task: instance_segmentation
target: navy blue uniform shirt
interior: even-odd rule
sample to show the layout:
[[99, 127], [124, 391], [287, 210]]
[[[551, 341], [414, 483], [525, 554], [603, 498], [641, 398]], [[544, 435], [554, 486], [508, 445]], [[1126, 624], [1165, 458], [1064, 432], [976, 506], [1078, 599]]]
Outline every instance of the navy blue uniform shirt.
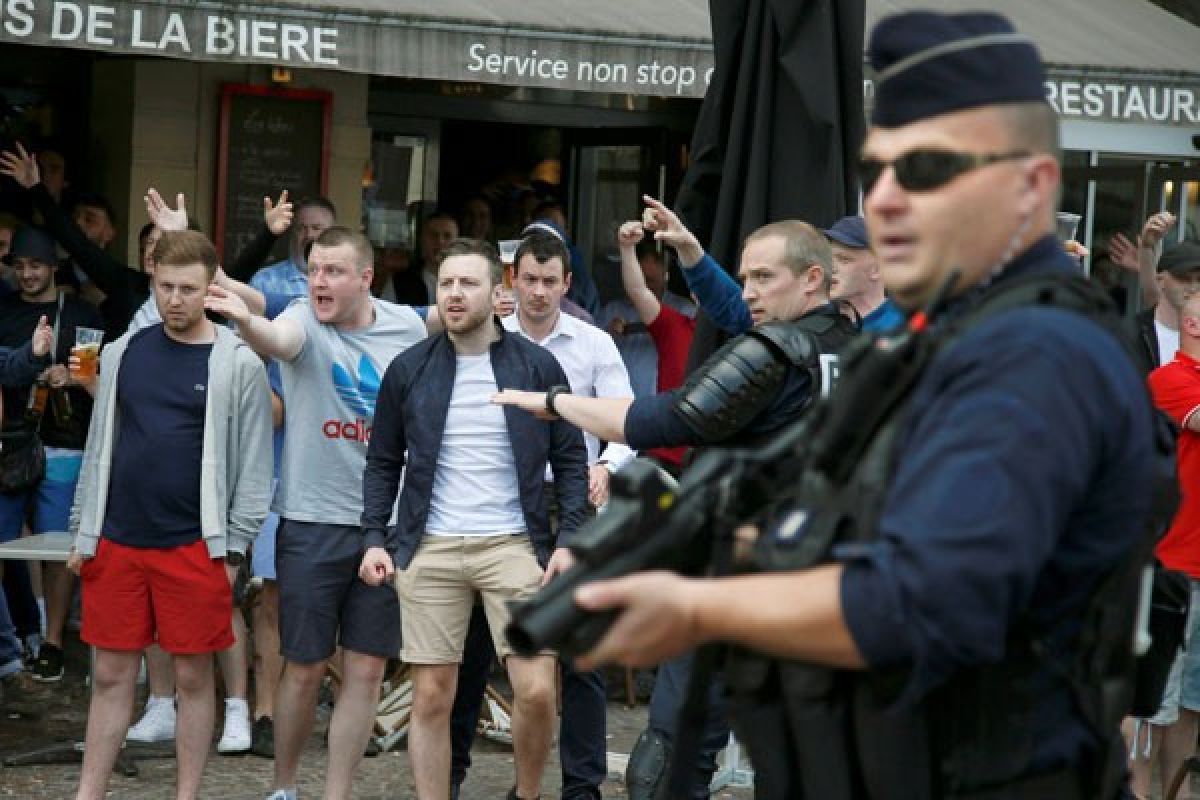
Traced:
[[[972, 328], [935, 357], [915, 389], [901, 434], [898, 465], [883, 507], [877, 540], [848, 562], [841, 586], [842, 607], [853, 638], [870, 667], [901, 666], [910, 676], [901, 703], [917, 702], [962, 668], [1001, 660], [1012, 624], [1022, 618], [1047, 631], [1053, 647], [1069, 652], [1080, 615], [1099, 580], [1129, 554], [1147, 519], [1153, 458], [1150, 403], [1140, 375], [1116, 338], [1080, 313], [1046, 307], [1003, 311]], [[1066, 685], [1048, 672], [1039, 678], [1033, 735], [1035, 768], [1071, 762], [1098, 745], [1075, 708]], [[1031, 274], [1079, 271], [1052, 237], [1046, 237], [1012, 262], [998, 280]], [[970, 297], [956, 302], [950, 314], [970, 306]]]

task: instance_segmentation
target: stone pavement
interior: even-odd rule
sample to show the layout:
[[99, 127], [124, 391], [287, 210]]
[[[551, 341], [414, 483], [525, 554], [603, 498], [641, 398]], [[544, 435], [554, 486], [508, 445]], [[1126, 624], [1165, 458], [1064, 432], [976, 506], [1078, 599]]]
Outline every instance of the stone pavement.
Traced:
[[[67, 674], [62, 684], [36, 687], [26, 701], [38, 718], [31, 719], [0, 716], [0, 758], [26, 748], [82, 737], [85, 724], [87, 696], [85, 651], [75, 642], [69, 643]], [[262, 800], [270, 788], [272, 762], [253, 756], [220, 756], [213, 750], [207, 765], [201, 797]], [[73, 797], [80, 767], [75, 764], [0, 768], [0, 796], [35, 800]], [[401, 749], [361, 762], [353, 796], [365, 800], [404, 800], [414, 797], [408, 755]], [[512, 781], [512, 748], [479, 739], [473, 752], [473, 766], [461, 795], [464, 800], [503, 799]], [[174, 759], [157, 757], [137, 760], [138, 776], [126, 777], [113, 773], [109, 797], [136, 800], [156, 800], [173, 797]], [[627, 754], [645, 723], [645, 705], [630, 709], [623, 703], [609, 703], [609, 752]], [[300, 783], [302, 798], [320, 798], [326, 753], [321, 737], [326, 723], [321, 718], [305, 752]], [[559, 786], [557, 756], [554, 752], [543, 787], [543, 798], [557, 797]], [[622, 782], [611, 777], [603, 788], [605, 798], [625, 797]], [[716, 798], [752, 798], [752, 791], [744, 789], [720, 791]]]

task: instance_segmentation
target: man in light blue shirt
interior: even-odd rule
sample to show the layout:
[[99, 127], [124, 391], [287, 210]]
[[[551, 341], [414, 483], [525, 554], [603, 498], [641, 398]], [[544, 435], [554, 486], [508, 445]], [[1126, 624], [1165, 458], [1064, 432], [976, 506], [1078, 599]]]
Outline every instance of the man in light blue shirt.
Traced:
[[252, 286], [265, 294], [286, 295], [294, 298], [306, 296], [308, 289], [306, 252], [314, 241], [327, 229], [334, 225], [337, 211], [331, 201], [323, 197], [304, 198], [297, 207], [291, 235], [288, 258], [264, 267], [255, 274], [250, 282]]
[[[738, 335], [750, 329], [753, 323], [749, 309], [742, 297], [741, 287], [703, 248], [692, 232], [686, 228], [675, 213], [654, 198], [646, 196], [648, 229], [653, 229], [657, 240], [675, 249], [687, 283], [696, 299], [718, 328], [730, 335]], [[860, 316], [862, 330], [885, 331], [893, 329], [903, 322], [903, 316], [885, 295], [880, 275], [867, 239], [865, 226], [861, 217], [843, 217], [830, 229], [824, 231], [834, 251], [834, 269], [829, 295], [832, 300], [843, 300], [853, 306]]]

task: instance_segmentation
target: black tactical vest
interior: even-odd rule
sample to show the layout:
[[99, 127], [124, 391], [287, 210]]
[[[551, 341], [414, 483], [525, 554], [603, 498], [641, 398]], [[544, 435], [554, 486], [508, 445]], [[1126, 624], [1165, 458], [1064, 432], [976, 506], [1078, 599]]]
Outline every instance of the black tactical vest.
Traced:
[[[1011, 633], [1004, 662], [963, 671], [910, 712], [898, 712], [891, 706], [907, 676], [876, 671], [854, 672], [766, 659], [741, 651], [732, 654], [726, 677], [734, 697], [734, 724], [756, 767], [756, 795], [760, 800], [941, 799], [1114, 798], [1123, 777], [1124, 751], [1115, 732], [1132, 696], [1134, 661], [1130, 640], [1140, 578], [1158, 536], [1172, 516], [1177, 499], [1170, 427], [1156, 423], [1160, 436], [1160, 495], [1139, 551], [1100, 583], [1088, 605], [1072, 663], [1054, 663], [1041, 643], [1044, 632], [1020, 625]], [[841, 383], [831, 401], [814, 410], [809, 467], [801, 475], [796, 493], [774, 522], [774, 535], [761, 537], [756, 568], [763, 571], [791, 571], [830, 561], [831, 547], [873, 540], [898, 453], [897, 444], [911, 391], [936, 353], [985, 319], [1018, 306], [1045, 305], [1081, 313], [1117, 335], [1129, 349], [1134, 345], [1106, 297], [1083, 279], [1041, 275], [1011, 280], [991, 288], [969, 312], [933, 334], [917, 319], [909, 331], [890, 337], [863, 337], [843, 354]], [[1094, 761], [1047, 775], [1030, 776], [1030, 717], [1034, 710], [1033, 677], [1048, 671], [1070, 688], [1080, 714], [1110, 747]]]
[[812, 390], [801, 405], [776, 410], [781, 418], [767, 421], [769, 427], [776, 429], [794, 421], [812, 405], [816, 398], [829, 392], [837, 377], [839, 352], [858, 332], [858, 325], [831, 305], [789, 322], [770, 322], [754, 328], [727, 343], [694, 372], [680, 390], [676, 410], [706, 444], [720, 444], [737, 436], [736, 445], [745, 446], [751, 443], [743, 430], [766, 411], [795, 371], [807, 372]]

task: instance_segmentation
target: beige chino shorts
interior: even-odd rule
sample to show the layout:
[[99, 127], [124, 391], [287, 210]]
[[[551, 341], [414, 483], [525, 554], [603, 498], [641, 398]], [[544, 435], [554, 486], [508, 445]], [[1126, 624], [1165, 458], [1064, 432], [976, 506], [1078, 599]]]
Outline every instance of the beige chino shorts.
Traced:
[[425, 535], [408, 569], [397, 572], [395, 583], [401, 606], [402, 642], [401, 658], [405, 663], [430, 665], [460, 663], [476, 592], [481, 596], [497, 656], [502, 660], [514, 652], [503, 633], [511, 617], [508, 602], [529, 597], [540, 587], [543, 572], [527, 534], [491, 535]]

